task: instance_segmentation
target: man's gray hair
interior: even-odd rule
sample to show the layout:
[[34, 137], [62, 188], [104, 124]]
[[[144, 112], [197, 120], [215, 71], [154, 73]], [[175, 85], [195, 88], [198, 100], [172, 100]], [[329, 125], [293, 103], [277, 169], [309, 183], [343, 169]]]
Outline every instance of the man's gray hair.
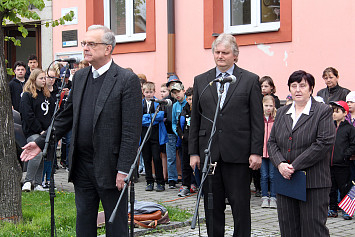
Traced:
[[230, 34], [222, 33], [216, 38], [212, 44], [212, 51], [214, 54], [215, 47], [220, 44], [222, 44], [225, 46], [230, 46], [232, 50], [234, 55], [238, 57], [239, 53], [239, 50], [238, 45], [234, 36]]
[[115, 35], [108, 27], [101, 25], [92, 25], [88, 27], [88, 31], [95, 30], [102, 30], [104, 33], [102, 38], [102, 42], [112, 46], [111, 55], [113, 51], [115, 46], [116, 46], [116, 42]]

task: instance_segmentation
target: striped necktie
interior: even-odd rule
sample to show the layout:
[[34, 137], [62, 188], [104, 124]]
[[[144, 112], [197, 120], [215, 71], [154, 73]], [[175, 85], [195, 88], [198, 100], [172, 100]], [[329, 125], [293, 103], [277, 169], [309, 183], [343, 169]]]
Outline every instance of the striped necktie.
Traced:
[[[229, 83], [224, 83], [224, 90], [221, 97], [220, 105], [220, 109], [224, 108], [223, 107], [224, 102], [226, 98], [227, 90], [228, 92]], [[227, 77], [230, 75], [227, 72], [222, 74], [221, 72], [220, 75], [217, 77]], [[222, 84], [218, 83], [220, 85], [217, 88], [219, 93], [219, 89], [221, 85]]]

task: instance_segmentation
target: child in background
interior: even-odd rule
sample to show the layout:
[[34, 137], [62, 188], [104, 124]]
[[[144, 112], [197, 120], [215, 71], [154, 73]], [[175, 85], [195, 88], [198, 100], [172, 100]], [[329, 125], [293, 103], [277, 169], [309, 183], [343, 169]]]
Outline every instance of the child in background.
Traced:
[[290, 94], [286, 97], [286, 101], [285, 105], [288, 105], [293, 103], [293, 100], [291, 94]]
[[[54, 102], [46, 85], [46, 79], [45, 72], [40, 69], [34, 69], [31, 73], [27, 81], [24, 86], [19, 109], [21, 114], [23, 132], [28, 142], [32, 142], [47, 130], [51, 122], [51, 118], [54, 111]], [[43, 162], [42, 151], [38, 155], [28, 162], [27, 172], [22, 189], [22, 191], [31, 192], [31, 183], [34, 182], [34, 191], [44, 191], [42, 186], [43, 168]], [[51, 157], [49, 152], [47, 157]]]
[[[263, 98], [264, 122], [265, 126], [264, 127], [264, 140], [263, 155], [261, 169], [260, 168], [261, 174], [261, 181], [262, 201], [261, 208], [277, 208], [276, 201], [276, 194], [274, 188], [274, 169], [273, 165], [269, 159], [269, 155], [267, 149], [267, 144], [276, 114], [275, 101], [273, 96], [269, 95], [265, 95]], [[270, 198], [268, 192], [268, 186], [270, 180]]]
[[[172, 129], [175, 134], [177, 138], [176, 146], [178, 150], [177, 160], [176, 158], [177, 164], [177, 169], [179, 173], [179, 166], [180, 168], [180, 173], [182, 177], [182, 167], [183, 166], [182, 157], [181, 140], [178, 136], [177, 131], [177, 122], [179, 118], [179, 116], [184, 106], [186, 105], [185, 92], [183, 84], [175, 83], [175, 84], [171, 86], [171, 93], [173, 97], [177, 100], [173, 105], [172, 112]], [[181, 182], [182, 180], [182, 178], [181, 177]]]
[[[163, 168], [163, 174], [165, 182], [168, 183], [168, 176], [167, 163], [167, 159], [166, 146], [165, 144], [160, 146], [161, 156]], [[160, 90], [161, 98], [163, 99], [167, 99], [169, 96], [169, 91], [166, 85], [166, 83], [163, 83], [161, 86]], [[166, 109], [163, 105], [162, 107], [162, 111], [164, 111], [164, 124], [167, 116]]]
[[[337, 211], [338, 207], [338, 189], [340, 192], [340, 198], [343, 199], [348, 192], [352, 186], [350, 179], [350, 164], [349, 159], [355, 152], [355, 128], [346, 121], [345, 118], [349, 112], [349, 107], [345, 101], [338, 101], [336, 102], [329, 102], [333, 109], [333, 117], [336, 127], [336, 136], [332, 154], [330, 162], [330, 166], [332, 186], [329, 194], [330, 198], [330, 208], [328, 212], [328, 217], [337, 217], [338, 215]], [[353, 218], [343, 211], [343, 217], [346, 221]]]
[[[349, 112], [347, 116], [346, 115], [346, 120], [352, 125], [355, 127], [355, 91], [353, 91], [349, 93], [346, 98], [346, 101], [349, 107]], [[355, 156], [354, 154], [351, 158], [350, 156], [350, 164], [351, 176], [351, 180], [355, 182]]]
[[177, 101], [173, 104], [172, 117], [172, 128], [175, 134], [178, 136], [177, 131], [177, 121], [181, 112], [182, 112], [183, 107], [185, 106], [187, 102], [185, 98], [185, 93], [184, 86], [181, 84], [176, 84], [171, 87], [171, 92], [173, 96]]
[[[164, 123], [164, 111], [159, 111], [155, 119], [151, 129], [149, 139], [147, 139], [142, 149], [142, 153], [143, 157], [146, 175], [146, 179], [147, 185], [145, 191], [153, 191], [154, 187], [154, 180], [152, 172], [152, 157], [153, 159], [154, 166], [155, 172], [155, 180], [157, 184], [156, 189], [157, 193], [165, 190], [165, 184], [164, 180], [163, 173], [162, 161], [160, 157], [160, 145], [167, 143], [167, 135]], [[148, 130], [149, 125], [150, 125], [158, 103], [150, 101], [150, 99], [154, 98], [155, 90], [155, 84], [151, 82], [144, 83], [142, 88], [144, 96], [142, 103], [143, 107], [142, 129], [141, 138], [142, 142]]]
[[164, 99], [168, 97], [169, 95], [169, 91], [166, 85], [166, 83], [163, 83], [161, 86], [160, 91], [162, 100], [163, 99]]
[[[166, 146], [167, 159], [168, 177], [169, 189], [175, 189], [178, 181], [178, 177], [177, 160], [178, 160], [176, 147], [177, 143], [177, 137], [172, 128], [172, 106], [168, 107], [165, 107], [165, 111], [166, 117], [165, 124], [168, 135], [169, 140]], [[165, 99], [171, 99], [174, 104], [176, 100], [174, 97], [171, 92], [171, 88], [176, 84], [183, 84], [175, 74], [169, 76], [168, 80], [169, 81], [165, 84], [169, 91], [169, 96]]]
[[[56, 96], [58, 92], [58, 88], [55, 85], [55, 81], [59, 76], [54, 68], [49, 68], [46, 72], [46, 86], [48, 89], [52, 98], [54, 103], [56, 103]], [[42, 186], [44, 189], [48, 189], [50, 184], [50, 177], [52, 169], [52, 157], [47, 157], [50, 159], [44, 160], [44, 165], [42, 181]], [[52, 152], [51, 155], [53, 155]]]
[[[139, 163], [138, 170], [138, 174], [146, 175], [145, 174], [145, 169], [143, 157], [142, 153], [141, 152]], [[137, 74], [138, 77], [140, 81], [142, 92], [142, 99], [144, 99], [143, 86], [143, 84], [147, 82], [147, 79], [145, 75], [143, 74]], [[132, 71], [133, 73], [133, 70]], [[138, 178], [138, 175], [137, 176]]]
[[274, 99], [275, 101], [275, 105], [276, 109], [280, 108], [280, 102], [279, 98], [275, 95], [276, 91], [276, 88], [273, 81], [271, 77], [267, 76], [263, 76], [265, 77], [260, 78], [259, 83], [260, 83], [263, 96], [267, 95], [271, 95]]
[[193, 184], [191, 184], [191, 179], [193, 171], [190, 165], [190, 158], [188, 152], [188, 145], [189, 131], [191, 115], [192, 102], [193, 92], [193, 88], [191, 87], [187, 89], [185, 94], [187, 103], [183, 108], [177, 121], [177, 132], [182, 141], [182, 174], [183, 178], [182, 182], [182, 186], [177, 196], [184, 197], [190, 195], [191, 191], [194, 192], [197, 190], [196, 186]]

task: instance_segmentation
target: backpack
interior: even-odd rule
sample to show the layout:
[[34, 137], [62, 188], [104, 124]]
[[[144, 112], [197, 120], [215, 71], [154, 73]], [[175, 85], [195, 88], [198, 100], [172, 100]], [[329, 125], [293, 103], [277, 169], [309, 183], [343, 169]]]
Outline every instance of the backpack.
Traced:
[[[140, 226], [146, 228], [156, 228], [158, 224], [165, 224], [170, 223], [170, 221], [167, 209], [161, 205], [151, 202], [139, 201], [135, 201], [134, 208], [135, 209], [134, 214], [134, 220], [135, 226]], [[97, 227], [102, 227], [105, 223], [105, 218], [104, 211], [102, 211], [98, 213], [97, 223]], [[130, 225], [130, 213], [128, 213], [128, 222]], [[128, 203], [128, 212], [130, 212], [130, 203]]]
[[[170, 221], [167, 209], [161, 205], [156, 203], [143, 201], [135, 201], [134, 208], [134, 223], [145, 228], [155, 228], [159, 224], [166, 224], [170, 222]], [[130, 214], [129, 212], [128, 215], [128, 221], [130, 224]], [[129, 202], [128, 209], [130, 213], [130, 205], [130, 204]]]

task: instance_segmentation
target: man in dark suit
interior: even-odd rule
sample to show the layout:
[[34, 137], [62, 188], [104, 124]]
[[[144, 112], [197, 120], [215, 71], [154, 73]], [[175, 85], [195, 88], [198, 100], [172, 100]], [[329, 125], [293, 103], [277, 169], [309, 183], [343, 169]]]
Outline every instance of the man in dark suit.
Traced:
[[[84, 50], [84, 58], [92, 65], [81, 70], [77, 71], [73, 79], [73, 85], [64, 110], [57, 117], [54, 124], [56, 137], [60, 138], [72, 128], [72, 134], [69, 157], [69, 181], [74, 182], [77, 212], [76, 228], [77, 236], [97, 236], [96, 223], [99, 203], [101, 199], [105, 213], [106, 225], [106, 236], [128, 236], [127, 203], [127, 192], [124, 196], [113, 224], [108, 224], [108, 220], [115, 206], [124, 184], [124, 180], [136, 155], [141, 129], [141, 89], [138, 77], [131, 72], [120, 67], [113, 62], [111, 55], [116, 43], [114, 33], [105, 26], [94, 25], [89, 27], [81, 44]], [[44, 135], [34, 142], [25, 145], [21, 160], [29, 160], [44, 147]]]
[[[225, 94], [221, 98], [222, 103], [217, 120], [216, 129], [212, 142], [211, 151], [212, 162], [217, 162], [215, 173], [212, 177], [213, 195], [213, 237], [224, 236], [225, 216], [225, 198], [227, 197], [232, 209], [234, 221], [234, 236], [251, 236], [249, 167], [253, 169], [260, 169], [263, 144], [263, 136], [264, 130], [261, 91], [257, 75], [235, 65], [238, 59], [238, 46], [234, 37], [228, 34], [221, 34], [212, 45], [212, 50], [217, 67], [195, 77], [193, 89], [194, 93], [193, 98], [189, 145], [190, 163], [193, 169], [196, 165], [202, 168], [204, 160], [204, 151], [207, 147], [212, 128], [212, 124], [218, 99], [219, 83], [210, 84], [213, 80], [221, 75], [226, 76], [233, 74], [237, 81], [233, 84], [225, 83]], [[209, 218], [207, 203], [208, 184], [206, 183], [203, 188], [204, 192], [206, 217]], [[209, 236], [212, 228], [207, 224]]]

